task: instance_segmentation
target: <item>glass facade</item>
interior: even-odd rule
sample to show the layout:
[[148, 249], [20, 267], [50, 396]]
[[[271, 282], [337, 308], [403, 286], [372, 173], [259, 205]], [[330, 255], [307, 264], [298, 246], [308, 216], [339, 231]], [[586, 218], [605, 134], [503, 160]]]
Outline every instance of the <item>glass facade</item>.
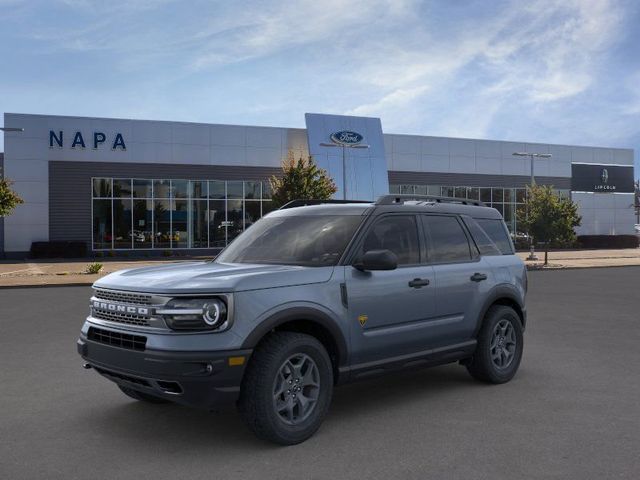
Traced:
[[92, 178], [92, 245], [94, 250], [182, 249], [215, 248], [223, 247], [263, 215], [272, 210], [269, 182], [159, 179], [105, 178]]
[[[438, 196], [453, 197], [462, 199], [479, 200], [487, 205], [497, 209], [501, 213], [510, 232], [519, 232], [518, 227], [519, 217], [524, 211], [524, 206], [526, 202], [526, 188], [483, 187], [448, 186], [434, 185], [390, 185], [390, 194], [397, 194], [430, 195]], [[570, 196], [570, 190], [557, 190], [560, 195]]]

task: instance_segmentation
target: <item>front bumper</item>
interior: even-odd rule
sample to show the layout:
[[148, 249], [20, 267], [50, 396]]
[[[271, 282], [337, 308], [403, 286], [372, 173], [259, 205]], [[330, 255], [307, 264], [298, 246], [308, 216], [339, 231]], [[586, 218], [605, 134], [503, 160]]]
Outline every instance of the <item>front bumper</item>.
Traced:
[[[183, 405], [200, 408], [211, 409], [233, 404], [239, 396], [241, 381], [252, 350], [217, 351], [205, 352], [183, 352], [156, 350], [147, 350], [139, 351], [111, 346], [93, 341], [82, 334], [77, 342], [78, 352], [87, 364], [102, 375], [120, 385], [157, 396]], [[238, 357], [244, 357], [243, 363], [239, 365]], [[232, 356], [236, 361], [228, 361]]]

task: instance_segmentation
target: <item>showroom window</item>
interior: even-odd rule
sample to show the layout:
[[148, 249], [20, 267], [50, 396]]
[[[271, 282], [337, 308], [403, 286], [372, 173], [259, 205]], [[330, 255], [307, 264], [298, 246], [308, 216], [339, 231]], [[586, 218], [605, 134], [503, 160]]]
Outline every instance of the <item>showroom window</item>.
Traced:
[[258, 219], [273, 209], [269, 183], [258, 181], [234, 181], [124, 178], [92, 178], [92, 245], [94, 250], [180, 249], [219, 248], [223, 247]]
[[[429, 195], [451, 197], [474, 200], [480, 200], [488, 206], [495, 208], [501, 213], [510, 232], [518, 232], [519, 217], [524, 214], [524, 207], [526, 203], [526, 188], [482, 187], [449, 186], [433, 185], [396, 185], [390, 185], [390, 194], [396, 194]], [[571, 193], [567, 190], [555, 190], [559, 195], [569, 197]]]

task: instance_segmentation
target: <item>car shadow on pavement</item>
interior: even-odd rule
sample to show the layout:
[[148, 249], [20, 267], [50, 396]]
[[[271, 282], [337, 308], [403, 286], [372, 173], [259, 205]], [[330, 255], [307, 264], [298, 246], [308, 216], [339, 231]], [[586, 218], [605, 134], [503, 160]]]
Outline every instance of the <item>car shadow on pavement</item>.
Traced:
[[[175, 449], [200, 449], [219, 452], [235, 450], [239, 447], [254, 447], [260, 450], [279, 447], [263, 442], [253, 436], [233, 407], [217, 412], [210, 412], [168, 404], [155, 405], [132, 401], [123, 396], [117, 404], [109, 408], [91, 409], [90, 417], [82, 420], [104, 436], [150, 448], [165, 446], [168, 440]], [[367, 422], [396, 410], [411, 406], [416, 402], [427, 402], [442, 396], [460, 396], [460, 390], [478, 388], [483, 386], [470, 378], [462, 366], [445, 366], [424, 370], [392, 374], [339, 387], [334, 390], [334, 397], [326, 422], [321, 431], [337, 428], [347, 420], [351, 422]]]

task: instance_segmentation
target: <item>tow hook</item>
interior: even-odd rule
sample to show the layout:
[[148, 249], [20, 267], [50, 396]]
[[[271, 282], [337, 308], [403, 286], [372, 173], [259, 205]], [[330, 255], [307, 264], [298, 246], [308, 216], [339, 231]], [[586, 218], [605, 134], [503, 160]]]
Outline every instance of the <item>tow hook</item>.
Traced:
[[93, 367], [90, 364], [86, 363], [85, 363], [81, 366], [85, 369], [90, 369]]

